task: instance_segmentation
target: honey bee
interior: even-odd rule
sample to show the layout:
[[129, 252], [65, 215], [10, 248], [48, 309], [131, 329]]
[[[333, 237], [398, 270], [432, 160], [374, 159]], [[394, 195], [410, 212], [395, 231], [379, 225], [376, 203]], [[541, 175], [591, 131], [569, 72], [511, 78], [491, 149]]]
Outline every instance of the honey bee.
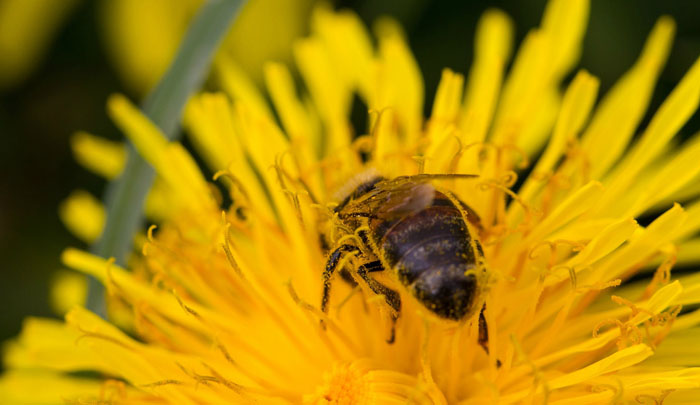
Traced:
[[[358, 238], [349, 238], [330, 252], [323, 274], [322, 310], [327, 313], [333, 275], [346, 255], [353, 254], [360, 264], [354, 269], [344, 269], [353, 272], [376, 294], [383, 295], [390, 310], [392, 325], [389, 343], [395, 339], [395, 325], [401, 313], [401, 298], [399, 293], [372, 277], [372, 273], [390, 271], [411, 296], [437, 317], [453, 321], [468, 319], [480, 309], [481, 303], [479, 297], [483, 282], [480, 272], [483, 268], [483, 251], [476, 234], [482, 229], [479, 217], [471, 208], [447, 191], [439, 191], [429, 182], [433, 180], [458, 177], [472, 179], [475, 175], [419, 174], [388, 179], [375, 175], [360, 184], [334, 208], [341, 227], [356, 234]], [[483, 310], [479, 322], [480, 326], [479, 341], [484, 345], [487, 338]]]

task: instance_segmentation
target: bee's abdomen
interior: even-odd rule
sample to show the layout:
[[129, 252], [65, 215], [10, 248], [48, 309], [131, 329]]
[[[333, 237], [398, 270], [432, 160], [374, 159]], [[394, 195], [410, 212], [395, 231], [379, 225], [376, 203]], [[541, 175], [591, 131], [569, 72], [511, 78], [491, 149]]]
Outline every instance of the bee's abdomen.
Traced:
[[476, 280], [474, 276], [465, 274], [469, 269], [475, 268], [476, 262], [471, 243], [471, 236], [460, 212], [452, 205], [433, 205], [396, 223], [386, 233], [382, 239], [382, 246], [386, 260], [395, 269], [402, 284], [431, 311], [444, 318], [459, 320], [468, 312], [472, 303], [476, 287]]
[[456, 208], [449, 206], [431, 206], [420, 211], [397, 222], [381, 236], [380, 243], [386, 259], [392, 267], [397, 265], [401, 262], [405, 264], [412, 263], [411, 267], [418, 270], [439, 262], [450, 261], [454, 258], [475, 260], [470, 243], [470, 235], [460, 213]]

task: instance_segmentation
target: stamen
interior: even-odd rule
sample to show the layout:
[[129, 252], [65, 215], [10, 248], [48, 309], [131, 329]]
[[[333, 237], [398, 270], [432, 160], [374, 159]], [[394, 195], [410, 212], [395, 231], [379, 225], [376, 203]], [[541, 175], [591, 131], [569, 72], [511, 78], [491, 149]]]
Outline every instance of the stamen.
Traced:
[[238, 365], [234, 359], [232, 357], [229, 352], [223, 344], [217, 340], [216, 347], [222, 354], [228, 363], [232, 365], [237, 367]]
[[508, 170], [501, 178], [499, 182], [500, 184], [509, 189], [515, 185], [517, 181], [518, 177], [517, 173], [511, 170]]
[[[229, 232], [230, 232], [230, 223], [226, 222], [224, 226], [224, 243], [221, 245], [225, 253], [227, 260], [234, 271], [241, 279], [246, 280], [246, 279], [240, 267], [234, 257], [231, 247], [232, 244]], [[223, 212], [221, 213], [224, 214], [224, 222], [225, 220], [225, 213]]]
[[231, 181], [234, 188], [231, 189], [231, 195], [232, 199], [236, 199], [232, 192], [237, 189], [245, 199], [245, 206], [250, 206], [250, 201], [249, 195], [241, 182], [233, 173], [228, 170], [218, 170], [213, 176], [213, 181], [216, 181], [220, 178], [225, 176], [227, 178]]
[[[576, 291], [578, 293], [586, 293], [592, 291], [600, 291], [608, 288], [617, 287], [621, 285], [622, 279], [615, 279], [610, 281], [605, 282], [601, 282], [588, 285], [583, 285], [579, 287]], [[586, 266], [586, 268], [590, 268], [592, 266]]]
[[[525, 219], [518, 228], [527, 229], [534, 218], [534, 211], [523, 199], [505, 185], [496, 180], [491, 179], [478, 184], [478, 186], [481, 191], [487, 191], [494, 189], [503, 192], [509, 196], [518, 204], [522, 207], [525, 213]], [[502, 222], [499, 219], [496, 223]], [[505, 180], [509, 180], [508, 176]]]
[[154, 242], [154, 238], [153, 234], [155, 230], [158, 227], [154, 224], [150, 225], [147, 231], [147, 242], [144, 243], [142, 247], [142, 255], [144, 256], [148, 256], [148, 249]]
[[117, 339], [111, 336], [96, 332], [91, 332], [85, 330], [81, 327], [76, 328], [83, 334], [75, 339], [75, 344], [77, 344], [82, 340], [86, 338], [93, 338], [113, 343], [121, 347], [130, 351], [137, 352], [136, 348], [132, 347], [128, 344]]
[[511, 151], [515, 152], [521, 159], [521, 160], [517, 167], [520, 169], [525, 169], [530, 166], [530, 161], [528, 155], [525, 150], [517, 146], [516, 144], [509, 143], [507, 144], [497, 145], [496, 147], [500, 148], [503, 151]]
[[374, 148], [374, 140], [372, 135], [361, 135], [356, 138], [351, 145], [351, 148], [357, 153], [370, 153]]
[[654, 313], [646, 309], [637, 307], [632, 301], [626, 299], [619, 296], [614, 295], [611, 296], [611, 300], [619, 305], [623, 305], [627, 306], [631, 309], [632, 313], [631, 312], [630, 319], [631, 319], [635, 316], [640, 313], [644, 313], [650, 316], [650, 317], [654, 317], [655, 315]]
[[[635, 397], [635, 401], [640, 404], [658, 405], [662, 405], [666, 398], [670, 394], [676, 390], [672, 389], [670, 390], [662, 390], [660, 394], [657, 396], [646, 394], [640, 394]], [[653, 402], [646, 402], [647, 399]]]
[[301, 208], [298, 196], [298, 192], [294, 192], [287, 189], [283, 189], [282, 191], [289, 196], [293, 208], [295, 212], [295, 215], [299, 223], [302, 230], [305, 229], [305, 225]]
[[592, 392], [602, 392], [606, 390], [613, 391], [614, 395], [610, 402], [610, 405], [615, 405], [619, 404], [624, 397], [624, 384], [619, 378], [615, 378], [617, 386], [606, 384], [600, 384], [593, 386], [590, 388]]
[[235, 383], [232, 381], [225, 378], [212, 367], [205, 363], [202, 365], [207, 368], [211, 373], [213, 378], [217, 380], [221, 384], [235, 392], [239, 394], [243, 394], [248, 389], [242, 385]]
[[147, 231], [147, 237], [148, 241], [152, 242], [154, 241], [154, 237], [153, 234], [156, 228], [158, 227], [154, 224], [150, 225]]
[[295, 182], [294, 178], [285, 170], [282, 164], [282, 160], [287, 153], [288, 152], [284, 152], [276, 156], [275, 160], [275, 164], [271, 166], [276, 172], [278, 181], [282, 190], [289, 198], [298, 220], [303, 230], [305, 226], [299, 201], [297, 192], [290, 189], [287, 185], [284, 179], [286, 178], [293, 182]]
[[185, 304], [178, 295], [174, 288], [171, 292], [183, 310], [194, 317], [203, 322], [202, 318], [201, 317], [198, 312], [193, 309]]
[[153, 388], [166, 385], [184, 385], [184, 382], [178, 380], [172, 379], [169, 379], [165, 380], [161, 380], [146, 384], [139, 385], [140, 387], [145, 388]]
[[[654, 350], [660, 344], [671, 331], [672, 326], [683, 308], [680, 304], [666, 311], [661, 313], [645, 322], [645, 326], [647, 326], [647, 335], [650, 345]], [[649, 326], [661, 326], [663, 327], [652, 340], [649, 334]]]
[[423, 174], [425, 169], [425, 163], [428, 158], [425, 156], [419, 155], [418, 155], [410, 157], [417, 163], [418, 166], [417, 171], [418, 174]]
[[456, 151], [451, 159], [447, 169], [448, 173], [456, 173], [459, 162], [465, 150], [466, 150], [463, 144], [462, 140], [462, 136], [460, 136], [461, 132], [458, 128], [453, 135], [454, 139], [457, 141], [458, 147]]
[[627, 343], [630, 342], [634, 345], [641, 343], [643, 341], [641, 332], [637, 326], [632, 324], [615, 319], [608, 319], [601, 321], [595, 325], [593, 332], [593, 337], [596, 338], [600, 336], [600, 329], [607, 325], [616, 325], [619, 329], [620, 336], [617, 338], [616, 343], [619, 351], [627, 347]]
[[642, 300], [647, 299], [652, 296], [659, 286], [660, 285], [665, 285], [669, 283], [671, 278], [671, 271], [677, 262], [678, 248], [676, 245], [671, 245], [665, 252], [666, 257], [665, 258], [655, 271], [651, 281], [643, 293], [641, 297]]
[[[329, 327], [329, 328], [353, 354], [361, 353], [359, 349], [350, 338], [334, 320], [329, 317], [319, 309], [300, 298], [293, 287], [291, 280], [287, 280], [286, 284], [288, 293], [294, 302], [296, 304], [303, 310], [311, 314], [317, 318], [314, 324], [318, 324], [319, 320]], [[333, 348], [331, 342], [327, 341], [329, 348]]]
[[[108, 379], [101, 385], [99, 395], [99, 399], [110, 401], [116, 398], [126, 398], [127, 395], [126, 390], [126, 385], [123, 381], [111, 379]], [[109, 390], [113, 393], [107, 397], [107, 392]]]

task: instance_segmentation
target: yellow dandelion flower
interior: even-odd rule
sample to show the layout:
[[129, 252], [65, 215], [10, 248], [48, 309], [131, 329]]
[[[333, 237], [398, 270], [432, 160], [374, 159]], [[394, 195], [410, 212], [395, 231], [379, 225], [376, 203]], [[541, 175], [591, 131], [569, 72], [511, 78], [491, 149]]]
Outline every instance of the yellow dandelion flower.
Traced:
[[[65, 322], [29, 318], [21, 335], [7, 346], [5, 360], [9, 370], [0, 381], [0, 398], [4, 403], [157, 404], [302, 403], [313, 404], [572, 404], [697, 403], [700, 395], [700, 352], [695, 343], [700, 336], [699, 275], [671, 276], [672, 266], [698, 262], [700, 138], [697, 134], [678, 147], [672, 139], [695, 111], [700, 100], [700, 62], [693, 65], [643, 129], [639, 126], [673, 38], [674, 24], [668, 16], [658, 20], [637, 62], [596, 105], [598, 81], [591, 73], [580, 70], [562, 92], [560, 86], [578, 60], [588, 15], [588, 1], [550, 0], [541, 25], [527, 35], [506, 72], [511, 55], [512, 23], [501, 11], [486, 11], [477, 28], [475, 62], [467, 77], [445, 69], [429, 120], [421, 117], [424, 96], [421, 77], [399, 26], [389, 19], [377, 23], [376, 46], [355, 14], [318, 7], [312, 16], [310, 37], [295, 42], [294, 57], [309, 94], [299, 90], [287, 66], [271, 62], [264, 67], [264, 80], [273, 109], [253, 86], [236, 86], [231, 98], [217, 93], [195, 95], [185, 111], [185, 124], [195, 148], [208, 164], [221, 188], [213, 187], [182, 144], [169, 141], [125, 98], [115, 95], [107, 104], [112, 118], [160, 175], [150, 201], [159, 226], [150, 228], [128, 271], [109, 261], [72, 248], [63, 252], [64, 265], [99, 278], [106, 287], [113, 324], [78, 306], [67, 313]], [[369, 128], [352, 129], [348, 118], [353, 94], [358, 94], [369, 108]], [[655, 215], [646, 227], [634, 220], [641, 215]], [[327, 303], [322, 305], [324, 288], [333, 285]], [[100, 221], [99, 210], [90, 209], [89, 220]], [[82, 232], [92, 235], [93, 226], [81, 226]], [[331, 276], [325, 269], [345, 269]], [[688, 201], [685, 209], [673, 201]], [[111, 148], [95, 146], [103, 154]]]

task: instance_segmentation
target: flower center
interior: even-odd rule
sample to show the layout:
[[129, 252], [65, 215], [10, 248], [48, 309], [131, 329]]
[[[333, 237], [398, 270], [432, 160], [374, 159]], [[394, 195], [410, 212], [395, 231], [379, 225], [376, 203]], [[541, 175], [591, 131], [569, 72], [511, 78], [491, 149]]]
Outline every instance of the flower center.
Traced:
[[317, 387], [316, 393], [305, 398], [304, 404], [336, 404], [341, 405], [360, 404], [365, 403], [368, 384], [366, 377], [366, 370], [358, 368], [356, 364], [335, 364], [332, 369], [325, 374], [323, 384]]

